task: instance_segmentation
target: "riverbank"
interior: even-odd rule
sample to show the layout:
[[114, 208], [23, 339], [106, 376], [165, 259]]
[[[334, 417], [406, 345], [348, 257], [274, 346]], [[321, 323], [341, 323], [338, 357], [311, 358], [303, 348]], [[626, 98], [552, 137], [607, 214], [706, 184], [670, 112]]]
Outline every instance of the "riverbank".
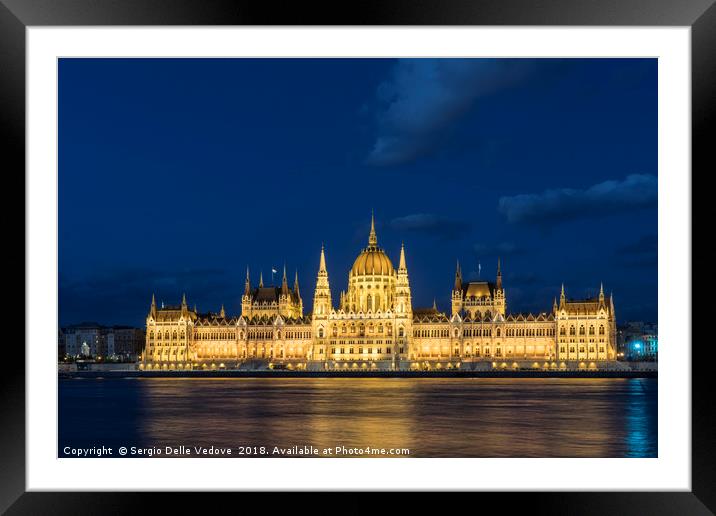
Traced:
[[154, 371], [122, 370], [90, 371], [59, 371], [58, 376], [62, 379], [146, 378], [334, 378], [484, 378], [658, 378], [657, 370], [599, 370], [595, 371], [581, 370], [551, 370], [547, 371], [537, 370], [485, 370], [421, 371], [302, 371], [280, 370], [187, 370], [183, 371], [163, 370]]

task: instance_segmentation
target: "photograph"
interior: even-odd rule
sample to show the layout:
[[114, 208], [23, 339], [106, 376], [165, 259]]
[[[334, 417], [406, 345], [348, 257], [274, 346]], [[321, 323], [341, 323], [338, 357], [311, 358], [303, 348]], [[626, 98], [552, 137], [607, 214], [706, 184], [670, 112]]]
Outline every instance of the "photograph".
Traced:
[[[57, 57], [57, 459], [118, 458], [658, 458], [659, 168], [659, 58], [641, 57]], [[689, 269], [668, 272], [691, 282]]]

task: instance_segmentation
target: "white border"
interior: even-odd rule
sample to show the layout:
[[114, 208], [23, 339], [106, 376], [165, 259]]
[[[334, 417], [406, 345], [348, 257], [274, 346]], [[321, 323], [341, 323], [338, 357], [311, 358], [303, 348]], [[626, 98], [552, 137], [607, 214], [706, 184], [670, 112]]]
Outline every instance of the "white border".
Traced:
[[[691, 417], [690, 372], [691, 351], [690, 272], [690, 28], [665, 28], [307, 28], [78, 28], [30, 27], [27, 34], [27, 306], [27, 490], [120, 490], [351, 489], [603, 490], [690, 490]], [[659, 57], [659, 309], [660, 334], [659, 425], [659, 458], [653, 459], [283, 459], [238, 461], [229, 459], [57, 459], [56, 419], [57, 367], [54, 359], [57, 334], [57, 179], [56, 168], [57, 58], [61, 56], [361, 56], [457, 56], [526, 57], [530, 56]]]

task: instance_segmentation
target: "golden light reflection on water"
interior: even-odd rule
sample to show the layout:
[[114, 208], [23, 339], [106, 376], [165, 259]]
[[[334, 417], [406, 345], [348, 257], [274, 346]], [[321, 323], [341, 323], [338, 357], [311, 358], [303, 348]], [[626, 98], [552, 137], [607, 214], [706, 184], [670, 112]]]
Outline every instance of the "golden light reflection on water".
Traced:
[[656, 381], [635, 379], [491, 379], [279, 378], [259, 379], [144, 379], [134, 382], [140, 407], [136, 423], [136, 438], [145, 445], [266, 446], [271, 448], [310, 445], [321, 449], [341, 445], [346, 447], [409, 448], [411, 456], [432, 457], [597, 457], [656, 456]]

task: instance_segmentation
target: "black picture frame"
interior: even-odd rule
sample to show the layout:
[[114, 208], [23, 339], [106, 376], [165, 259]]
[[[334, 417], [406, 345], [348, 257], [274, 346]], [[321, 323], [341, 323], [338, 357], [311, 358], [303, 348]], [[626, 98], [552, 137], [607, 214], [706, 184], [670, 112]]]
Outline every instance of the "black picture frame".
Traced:
[[[707, 269], [706, 259], [694, 252], [696, 244], [711, 241], [714, 203], [699, 203], [700, 209], [695, 210], [697, 195], [708, 195], [708, 188], [693, 188], [716, 170], [713, 139], [707, 135], [716, 133], [716, 5], [713, 0], [453, 0], [335, 2], [325, 5], [287, 2], [279, 6], [267, 1], [137, 0], [0, 0], [0, 112], [6, 189], [13, 177], [24, 191], [25, 151], [25, 32], [27, 26], [188, 25], [426, 25], [691, 26], [692, 62], [692, 271], [678, 271], [690, 285], [693, 277], [700, 281], [691, 299], [672, 302], [691, 302], [693, 322], [706, 320], [714, 306], [712, 299], [699, 303], [695, 294], [712, 292], [714, 274]], [[533, 513], [626, 514], [712, 514], [716, 509], [716, 471], [714, 410], [708, 382], [710, 372], [709, 339], [699, 337], [694, 324], [691, 336], [685, 329], [683, 346], [692, 348], [692, 492], [545, 493], [485, 493], [470, 502], [476, 506], [489, 497], [512, 510], [523, 508]], [[2, 370], [2, 436], [0, 440], [0, 509], [10, 514], [96, 514], [142, 511], [150, 507], [148, 497], [158, 497], [164, 512], [189, 510], [192, 503], [202, 503], [189, 494], [65, 493], [25, 493], [25, 359], [13, 343], [13, 365]], [[24, 268], [24, 263], [10, 264], [7, 269]], [[214, 500], [227, 499], [211, 492]], [[21, 254], [16, 251], [14, 259], [19, 263]]]

